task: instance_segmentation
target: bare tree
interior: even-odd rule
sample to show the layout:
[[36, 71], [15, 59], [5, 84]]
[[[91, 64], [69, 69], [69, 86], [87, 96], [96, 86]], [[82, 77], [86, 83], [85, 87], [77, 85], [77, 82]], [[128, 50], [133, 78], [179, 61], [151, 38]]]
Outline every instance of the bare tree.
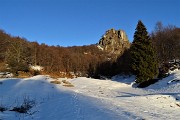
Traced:
[[156, 25], [155, 29], [152, 33], [151, 36], [153, 40], [153, 43], [157, 51], [159, 60], [161, 62], [166, 62], [173, 59], [178, 59], [176, 58], [180, 59], [179, 57], [179, 53], [178, 52], [180, 49], [180, 33], [179, 28], [176, 28], [176, 27], [172, 25], [167, 25], [169, 26], [164, 27], [161, 22], [158, 22]]

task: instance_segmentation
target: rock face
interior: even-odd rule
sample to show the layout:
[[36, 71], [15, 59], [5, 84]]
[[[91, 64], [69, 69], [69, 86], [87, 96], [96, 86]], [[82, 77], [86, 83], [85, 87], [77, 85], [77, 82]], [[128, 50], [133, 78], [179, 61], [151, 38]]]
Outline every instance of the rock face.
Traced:
[[106, 32], [102, 37], [99, 42], [98, 47], [100, 49], [107, 52], [114, 54], [118, 54], [118, 55], [123, 53], [126, 48], [127, 50], [130, 46], [130, 43], [125, 32], [123, 30], [119, 30], [111, 29], [107, 31]]

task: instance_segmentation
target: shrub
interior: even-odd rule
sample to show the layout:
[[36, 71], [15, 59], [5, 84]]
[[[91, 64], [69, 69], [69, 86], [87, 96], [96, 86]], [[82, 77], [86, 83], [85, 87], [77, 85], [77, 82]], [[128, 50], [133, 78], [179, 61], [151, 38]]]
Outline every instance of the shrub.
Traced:
[[0, 112], [3, 112], [7, 110], [7, 108], [3, 106], [0, 106]]
[[40, 75], [40, 71], [38, 70], [30, 70], [31, 75], [36, 76], [36, 75]]
[[9, 111], [14, 111], [20, 113], [28, 113], [29, 110], [34, 106], [35, 106], [36, 103], [35, 100], [30, 100], [29, 97], [25, 97], [22, 104], [19, 106], [14, 107]]

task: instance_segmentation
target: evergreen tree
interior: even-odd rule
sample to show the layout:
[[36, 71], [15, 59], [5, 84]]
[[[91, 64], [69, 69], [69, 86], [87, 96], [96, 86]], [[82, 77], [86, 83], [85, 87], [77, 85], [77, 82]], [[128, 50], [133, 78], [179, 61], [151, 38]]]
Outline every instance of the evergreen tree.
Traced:
[[147, 31], [146, 27], [144, 25], [141, 21], [138, 21], [138, 22], [135, 33], [134, 34], [134, 40], [132, 44], [130, 49], [131, 51], [131, 62], [132, 62], [131, 66], [133, 71], [136, 76], [136, 82], [139, 83], [153, 79], [156, 75], [157, 77], [158, 69], [158, 65], [156, 55], [156, 53], [152, 45], [152, 43]]

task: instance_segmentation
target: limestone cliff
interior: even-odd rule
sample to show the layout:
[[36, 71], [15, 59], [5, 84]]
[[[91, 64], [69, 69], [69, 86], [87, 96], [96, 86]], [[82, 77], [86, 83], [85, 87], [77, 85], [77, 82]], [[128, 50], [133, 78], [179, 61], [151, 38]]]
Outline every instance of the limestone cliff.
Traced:
[[103, 50], [104, 51], [114, 54], [118, 54], [118, 55], [123, 53], [125, 49], [126, 49], [130, 47], [130, 43], [125, 32], [126, 31], [120, 30], [111, 29], [107, 31], [106, 32], [102, 37], [99, 42], [98, 47], [99, 48]]

